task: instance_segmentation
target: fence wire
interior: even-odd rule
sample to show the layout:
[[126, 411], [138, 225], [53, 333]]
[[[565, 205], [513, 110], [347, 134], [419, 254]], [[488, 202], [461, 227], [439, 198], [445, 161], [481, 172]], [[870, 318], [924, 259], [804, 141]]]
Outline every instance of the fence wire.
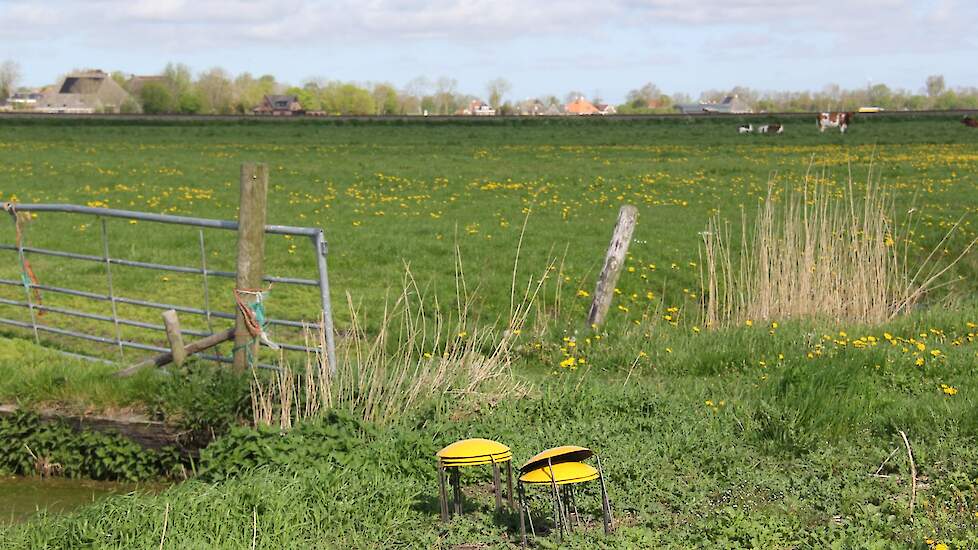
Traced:
[[[3, 203], [1, 208], [9, 213], [14, 226], [16, 241], [12, 244], [0, 243], [0, 250], [16, 252], [20, 268], [20, 280], [0, 277], [0, 286], [23, 287], [23, 300], [0, 297], [0, 305], [27, 310], [28, 319], [13, 319], [0, 316], [0, 324], [30, 331], [36, 343], [41, 344], [42, 334], [59, 336], [114, 346], [121, 362], [127, 362], [126, 349], [164, 353], [170, 349], [123, 333], [124, 326], [165, 335], [165, 325], [127, 317], [120, 312], [123, 307], [175, 311], [204, 319], [206, 330], [180, 327], [183, 334], [202, 338], [216, 333], [215, 324], [223, 320], [235, 321], [235, 313], [212, 309], [212, 279], [236, 279], [236, 272], [208, 269], [205, 230], [238, 231], [237, 221], [149, 213], [66, 204], [25, 204]], [[114, 257], [110, 253], [110, 237], [107, 222], [110, 218], [198, 228], [199, 265], [179, 265]], [[319, 289], [319, 319], [314, 321], [269, 317], [268, 324], [299, 332], [322, 329], [325, 335], [325, 350], [309, 346], [303, 337], [301, 343], [278, 342], [283, 350], [308, 353], [326, 353], [330, 368], [335, 368], [335, 346], [327, 267], [328, 246], [320, 228], [266, 225], [265, 234], [307, 238], [316, 259], [316, 279], [266, 275], [263, 280], [270, 284]], [[100, 254], [87, 254], [50, 247], [27, 246], [22, 223], [38, 213], [95, 216], [99, 224]], [[200, 276], [203, 307], [154, 301], [123, 295], [134, 289], [121, 287], [113, 277], [114, 266]], [[100, 266], [104, 274], [106, 292], [102, 293], [77, 288], [41, 283], [30, 262], [32, 257], [43, 257]], [[89, 331], [42, 322], [47, 312], [112, 325], [112, 337]], [[47, 293], [71, 297], [85, 303], [108, 303], [110, 314], [73, 307], [64, 307], [45, 304], [41, 297]], [[232, 355], [200, 354], [203, 358], [224, 363], [232, 362]], [[105, 359], [86, 351], [75, 353], [59, 350], [74, 356], [97, 360]], [[278, 368], [274, 365], [258, 363], [261, 368]]]

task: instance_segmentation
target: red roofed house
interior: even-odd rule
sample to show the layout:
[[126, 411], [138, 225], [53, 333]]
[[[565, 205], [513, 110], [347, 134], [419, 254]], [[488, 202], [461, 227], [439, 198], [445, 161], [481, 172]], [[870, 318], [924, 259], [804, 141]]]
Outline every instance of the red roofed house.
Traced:
[[582, 97], [576, 99], [565, 106], [565, 113], [569, 115], [590, 115], [601, 114], [601, 111], [593, 104]]

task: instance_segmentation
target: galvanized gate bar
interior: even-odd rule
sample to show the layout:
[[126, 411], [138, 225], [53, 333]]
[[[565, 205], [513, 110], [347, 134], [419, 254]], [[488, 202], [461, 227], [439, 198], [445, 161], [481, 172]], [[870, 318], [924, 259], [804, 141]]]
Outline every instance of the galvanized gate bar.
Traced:
[[[159, 309], [170, 309], [206, 317], [209, 332], [183, 329], [182, 333], [205, 337], [213, 332], [213, 318], [234, 320], [235, 314], [211, 310], [208, 276], [235, 278], [235, 272], [210, 271], [207, 267], [203, 228], [237, 230], [238, 224], [233, 221], [149, 213], [63, 204], [20, 204], [2, 203], [3, 207], [17, 223], [16, 212], [59, 212], [97, 216], [101, 224], [102, 255], [98, 256], [36, 247], [26, 247], [20, 238], [14, 246], [0, 243], [0, 250], [16, 251], [21, 263], [22, 281], [0, 279], [0, 285], [20, 286], [25, 289], [26, 301], [0, 299], [0, 304], [27, 308], [31, 315], [31, 323], [0, 317], [0, 323], [33, 330], [35, 342], [40, 342], [39, 331], [118, 346], [122, 357], [126, 348], [165, 353], [167, 348], [123, 340], [120, 325], [150, 330], [164, 330], [163, 325], [122, 318], [118, 314], [117, 303]], [[200, 267], [178, 266], [110, 257], [106, 217], [199, 227]], [[112, 265], [202, 275], [204, 309], [117, 296], [113, 286]], [[265, 225], [265, 233], [310, 237], [316, 255], [317, 279], [265, 276], [266, 282], [319, 287], [321, 315], [320, 323], [271, 318], [267, 319], [268, 324], [306, 330], [322, 327], [325, 331], [326, 355], [332, 373], [336, 368], [334, 334], [326, 262], [328, 250], [322, 228]], [[30, 278], [26, 266], [26, 253], [102, 263], [105, 268], [108, 295], [99, 293], [34, 283]], [[115, 328], [115, 339], [41, 324], [36, 317], [42, 311], [113, 323]], [[111, 302], [112, 316], [34, 303], [33, 295], [35, 291], [53, 292], [87, 299]], [[323, 351], [319, 348], [280, 342], [284, 350], [319, 353]], [[230, 358], [212, 355], [200, 356], [226, 363]], [[259, 364], [265, 368], [278, 368], [271, 365]]]
[[[169, 352], [171, 349], [161, 347], [123, 341], [124, 346], [142, 350], [163, 353]], [[0, 323], [27, 329], [31, 329], [31, 324], [24, 322], [0, 317]], [[96, 357], [88, 356], [60, 350], [55, 350], [60, 353], [77, 358], [101, 362], [112, 362]], [[37, 325], [38, 330], [66, 336], [77, 336], [72, 334], [66, 334], [65, 330], [43, 325]], [[81, 335], [80, 338], [101, 343], [114, 345], [115, 341], [112, 339], [89, 335]], [[199, 354], [202, 358], [223, 363], [232, 363], [231, 359], [227, 357], [203, 354]], [[255, 366], [260, 368], [274, 370], [281, 370], [281, 368], [274, 365], [260, 363]]]
[[[76, 317], [102, 321], [107, 322], [113, 322], [118, 321], [119, 324], [157, 331], [165, 331], [165, 325], [149, 323], [122, 318], [113, 319], [113, 317], [102, 315], [65, 308], [43, 305], [34, 305], [36, 310], [55, 313]], [[206, 332], [181, 327], [181, 333], [196, 336], [205, 337], [214, 333]], [[0, 304], [5, 305], [19, 307], [28, 307], [27, 302], [22, 302], [0, 298]]]
[[[68, 308], [40, 305], [34, 305], [35, 310], [62, 314], [75, 317], [114, 323], [155, 331], [165, 331], [165, 325], [143, 322], [119, 317], [115, 318], [109, 316], [80, 311]], [[285, 343], [278, 343], [279, 347], [287, 350], [307, 352], [317, 352], [318, 348]], [[214, 333], [180, 327], [180, 332], [191, 336], [206, 337]], [[29, 303], [0, 298], [0, 305], [4, 305], [27, 308]], [[83, 337], [84, 333], [77, 332], [70, 329], [58, 329], [65, 331], [65, 335]]]
[[324, 237], [323, 231], [319, 228], [313, 237], [317, 260], [317, 269], [319, 277], [319, 284], [321, 291], [322, 323], [326, 338], [327, 356], [329, 371], [331, 375], [335, 375], [337, 367], [335, 353], [334, 335], [326, 260], [328, 252], [328, 245]]
[[[205, 275], [205, 270], [198, 268], [129, 260], [114, 258], [109, 258], [109, 263], [122, 266], [144, 268], [181, 273], [198, 274]], [[105, 259], [99, 256], [75, 253], [32, 247], [23, 247], [23, 251], [27, 253], [105, 263]], [[319, 286], [319, 281], [310, 279], [270, 276], [266, 276], [262, 279], [268, 282], [286, 284], [292, 284], [308, 286]], [[232, 279], [236, 277], [235, 272], [217, 271], [206, 271], [206, 274]], [[17, 247], [0, 244], [0, 250], [7, 250], [16, 251]]]
[[212, 333], [214, 332], [211, 312], [209, 300], [208, 274], [203, 229], [198, 229], [201, 264], [202, 284], [204, 307], [207, 326], [209, 331]]
[[[238, 223], [234, 221], [142, 212], [64, 204], [41, 204], [15, 203], [15, 210], [25, 212], [57, 212], [72, 213], [156, 222], [161, 223], [219, 229], [238, 230]], [[321, 229], [316, 228], [278, 225], [265, 225], [265, 233], [288, 235], [298, 235], [315, 237], [317, 233], [321, 233]]]
[[114, 324], [116, 339], [119, 345], [120, 359], [125, 362], [125, 357], [118, 317], [116, 302], [113, 287], [112, 275], [108, 241], [107, 224], [105, 218], [99, 218], [101, 229], [101, 237], [107, 282], [108, 295], [110, 300], [112, 315], [112, 320]]
[[[179, 312], [201, 315], [208, 314], [205, 310], [189, 307], [120, 297], [116, 297], [117, 303], [160, 309], [174, 309]], [[100, 294], [42, 284], [36, 285], [31, 284], [31, 288], [103, 301], [109, 301], [109, 296]], [[315, 323], [272, 318], [268, 318], [267, 323], [275, 325], [306, 329], [315, 329], [319, 326]], [[236, 315], [222, 312], [210, 312], [215, 317], [234, 320]], [[15, 286], [22, 286], [21, 282], [0, 278], [0, 284]]]

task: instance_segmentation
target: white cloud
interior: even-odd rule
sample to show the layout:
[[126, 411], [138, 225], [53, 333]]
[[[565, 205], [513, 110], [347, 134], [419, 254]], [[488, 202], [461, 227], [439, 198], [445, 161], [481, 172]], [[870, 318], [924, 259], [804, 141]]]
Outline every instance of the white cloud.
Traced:
[[572, 0], [541, 0], [526, 2], [511, 0], [223, 0], [50, 0], [42, 5], [30, 0], [9, 0], [0, 4], [0, 31], [4, 34], [31, 29], [38, 41], [48, 41], [52, 34], [77, 33], [143, 45], [150, 39], [177, 38], [183, 33], [197, 34], [191, 41], [225, 45], [230, 41], [307, 42], [325, 43], [347, 40], [393, 42], [422, 39], [473, 40], [528, 38], [543, 35], [570, 35], [617, 28], [654, 32], [664, 29], [744, 27], [761, 32], [819, 32], [854, 46], [862, 43], [859, 37], [888, 41], [887, 46], [914, 43], [914, 35], [937, 36], [943, 44], [967, 44], [966, 24], [974, 24], [978, 11], [975, 3], [961, 0], [705, 0], [607, 0], [603, 2]]

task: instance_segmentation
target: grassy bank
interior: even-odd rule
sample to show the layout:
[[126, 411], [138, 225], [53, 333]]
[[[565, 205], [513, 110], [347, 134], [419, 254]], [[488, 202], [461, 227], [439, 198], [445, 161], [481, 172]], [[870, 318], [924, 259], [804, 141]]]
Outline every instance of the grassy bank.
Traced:
[[[978, 308], [965, 304], [958, 311], [919, 313], [876, 328], [802, 322], [741, 326], [709, 334], [671, 327], [662, 330], [653, 347], [631, 335], [609, 334], [581, 345], [587, 366], [571, 369], [527, 356], [515, 366], [536, 388], [529, 396], [477, 411], [460, 411], [450, 397], [432, 401], [383, 428], [363, 423], [346, 413], [309, 420], [284, 436], [271, 429], [238, 428], [204, 452], [198, 467], [202, 477], [155, 496], [114, 497], [69, 516], [42, 518], [1, 533], [8, 547], [115, 547], [186, 546], [263, 547], [452, 547], [460, 543], [503, 547], [519, 542], [514, 516], [493, 514], [488, 472], [466, 472], [466, 516], [446, 526], [438, 522], [433, 453], [442, 446], [462, 437], [491, 437], [511, 446], [518, 462], [541, 449], [560, 444], [582, 444], [598, 450], [607, 469], [618, 530], [606, 538], [597, 524], [570, 539], [570, 546], [643, 547], [926, 547], [927, 538], [964, 548], [978, 544], [978, 476], [974, 443], [978, 437], [976, 367]], [[901, 430], [911, 443], [917, 479], [914, 518], [910, 518], [910, 466]], [[537, 525], [547, 526], [547, 501], [542, 494], [534, 497]], [[594, 493], [581, 501], [590, 514], [599, 511]], [[540, 539], [545, 546], [557, 544], [553, 536]]]

